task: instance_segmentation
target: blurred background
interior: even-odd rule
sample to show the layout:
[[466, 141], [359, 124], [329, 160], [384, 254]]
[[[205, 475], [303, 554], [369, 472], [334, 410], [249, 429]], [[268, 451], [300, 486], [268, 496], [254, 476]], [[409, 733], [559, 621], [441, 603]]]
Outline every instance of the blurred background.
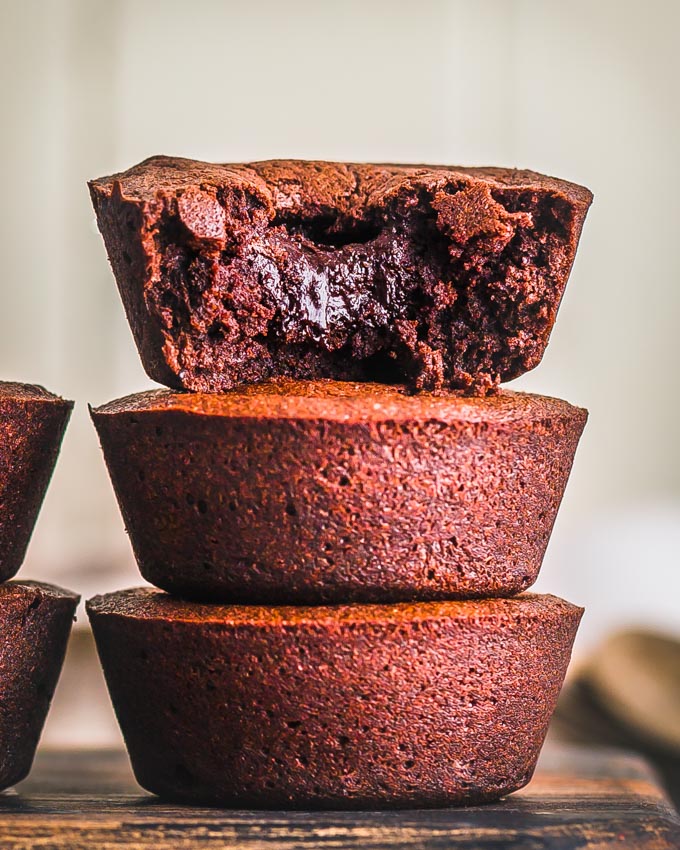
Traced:
[[[140, 583], [86, 407], [150, 386], [139, 362], [89, 202], [85, 180], [126, 168], [151, 154], [162, 153], [227, 162], [282, 157], [528, 167], [587, 185], [596, 194], [551, 343], [540, 367], [515, 386], [566, 398], [591, 412], [538, 587], [587, 607], [576, 650], [577, 662], [614, 629], [632, 626], [680, 632], [680, 398], [678, 393], [680, 290], [680, 206], [679, 5], [673, 0], [570, 0], [388, 0], [345, 0], [341, 3], [204, 0], [0, 0], [0, 186], [1, 299], [0, 304], [0, 377], [40, 383], [78, 403], [21, 577], [51, 580], [89, 595]], [[43, 739], [50, 744], [114, 744], [119, 738], [80, 614], [76, 641]]]

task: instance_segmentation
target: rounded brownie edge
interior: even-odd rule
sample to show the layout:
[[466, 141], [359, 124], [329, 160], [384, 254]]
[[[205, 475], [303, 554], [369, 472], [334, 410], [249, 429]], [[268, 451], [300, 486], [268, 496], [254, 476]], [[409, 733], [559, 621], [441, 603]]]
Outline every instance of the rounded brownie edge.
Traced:
[[64, 433], [73, 408], [73, 402], [60, 398], [39, 386], [0, 381], [0, 582], [12, 578], [21, 566], [46, 492], [56, 463]]
[[97, 598], [87, 605], [107, 681], [138, 781], [147, 789], [166, 798], [231, 806], [352, 808], [463, 805], [496, 799], [522, 786], [530, 779], [561, 684], [582, 610], [556, 598], [529, 594], [518, 599], [381, 606], [344, 606], [302, 610], [274, 609], [269, 624], [262, 608], [243, 607], [236, 617], [230, 605], [206, 619], [191, 614], [207, 607], [172, 600], [167, 611], [163, 594], [149, 588]]
[[38, 742], [61, 669], [76, 607], [80, 597], [76, 594], [58, 587], [40, 582], [24, 581], [12, 581], [0, 585], [0, 690], [2, 698], [2, 716], [0, 720], [0, 790], [9, 787], [25, 778], [29, 773]]
[[304, 604], [399, 601], [512, 595], [529, 587], [536, 579], [588, 413], [561, 400], [505, 391], [493, 397], [469, 399], [454, 394], [407, 396], [397, 387], [379, 387], [331, 382], [285, 382], [217, 396], [194, 396], [163, 391], [125, 399], [91, 412], [141, 574], [153, 584], [185, 598], [215, 602]]

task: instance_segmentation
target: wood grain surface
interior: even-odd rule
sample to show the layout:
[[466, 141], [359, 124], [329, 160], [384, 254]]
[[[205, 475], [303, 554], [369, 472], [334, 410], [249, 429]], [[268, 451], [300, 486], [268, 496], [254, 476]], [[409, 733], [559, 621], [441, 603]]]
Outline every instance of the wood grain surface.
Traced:
[[0, 795], [0, 849], [7, 850], [66, 848], [73, 850], [108, 850], [112, 848], [183, 848], [243, 848], [249, 850], [302, 850], [309, 848], [385, 850], [394, 848], [466, 848], [470, 850], [557, 850], [619, 848], [627, 850], [678, 850], [680, 846], [680, 821], [643, 761], [631, 756], [570, 748], [548, 748], [542, 757], [537, 774], [528, 788], [498, 803], [475, 808], [376, 812], [264, 812], [185, 807], [166, 803], [142, 792], [134, 781], [125, 754], [119, 751], [39, 753], [32, 776], [17, 788]]

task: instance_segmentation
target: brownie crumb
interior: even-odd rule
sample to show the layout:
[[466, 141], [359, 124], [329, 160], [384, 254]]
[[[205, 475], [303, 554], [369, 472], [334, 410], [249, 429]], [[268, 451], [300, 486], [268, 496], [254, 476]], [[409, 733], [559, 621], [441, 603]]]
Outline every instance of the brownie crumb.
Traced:
[[235, 165], [218, 165], [158, 156], [118, 175], [92, 181], [90, 189], [98, 220], [144, 365], [150, 377], [171, 387], [212, 393], [278, 376], [409, 383], [412, 390], [436, 390], [446, 387], [482, 394], [536, 366], [543, 355], [571, 267], [591, 194], [582, 187], [527, 171], [510, 169], [350, 164], [296, 161], [274, 161]]

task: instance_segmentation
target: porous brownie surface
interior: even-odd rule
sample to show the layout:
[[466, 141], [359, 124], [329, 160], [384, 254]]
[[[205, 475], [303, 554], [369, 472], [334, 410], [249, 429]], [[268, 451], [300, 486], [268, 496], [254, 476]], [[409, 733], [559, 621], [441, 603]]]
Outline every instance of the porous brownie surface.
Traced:
[[124, 172], [89, 183], [96, 215], [144, 365], [150, 377], [171, 387], [212, 392], [276, 376], [402, 381], [417, 389], [455, 387], [481, 393], [536, 366], [542, 357], [572, 264], [591, 195], [586, 188], [528, 171], [509, 169], [275, 161], [223, 166], [158, 155]]
[[0, 582], [16, 574], [23, 560], [58, 454], [64, 432], [73, 406], [72, 402], [61, 399], [38, 386], [0, 381]]
[[582, 610], [554, 597], [527, 594], [506, 600], [308, 607], [199, 605], [180, 601], [154, 589], [144, 588], [94, 598], [87, 605], [108, 684], [139, 783], [155, 793], [174, 798], [247, 806], [408, 806], [469, 804], [497, 798], [524, 785], [530, 779], [564, 676]]
[[4, 381], [0, 381], [0, 399], [5, 400], [23, 401], [27, 402], [36, 401], [52, 401], [59, 400], [58, 397], [48, 391], [43, 386], [16, 382]]
[[19, 782], [28, 774], [61, 668], [75, 610], [79, 596], [51, 585], [33, 582], [10, 582], [0, 585], [0, 790]]
[[91, 411], [142, 575], [152, 583], [185, 597], [213, 601], [310, 603], [356, 601], [382, 601], [511, 595], [532, 584], [538, 573], [587, 413], [561, 400], [503, 390], [488, 397], [464, 397], [453, 392], [408, 394], [403, 387], [347, 382], [281, 380], [215, 395], [155, 391], [125, 398]]

